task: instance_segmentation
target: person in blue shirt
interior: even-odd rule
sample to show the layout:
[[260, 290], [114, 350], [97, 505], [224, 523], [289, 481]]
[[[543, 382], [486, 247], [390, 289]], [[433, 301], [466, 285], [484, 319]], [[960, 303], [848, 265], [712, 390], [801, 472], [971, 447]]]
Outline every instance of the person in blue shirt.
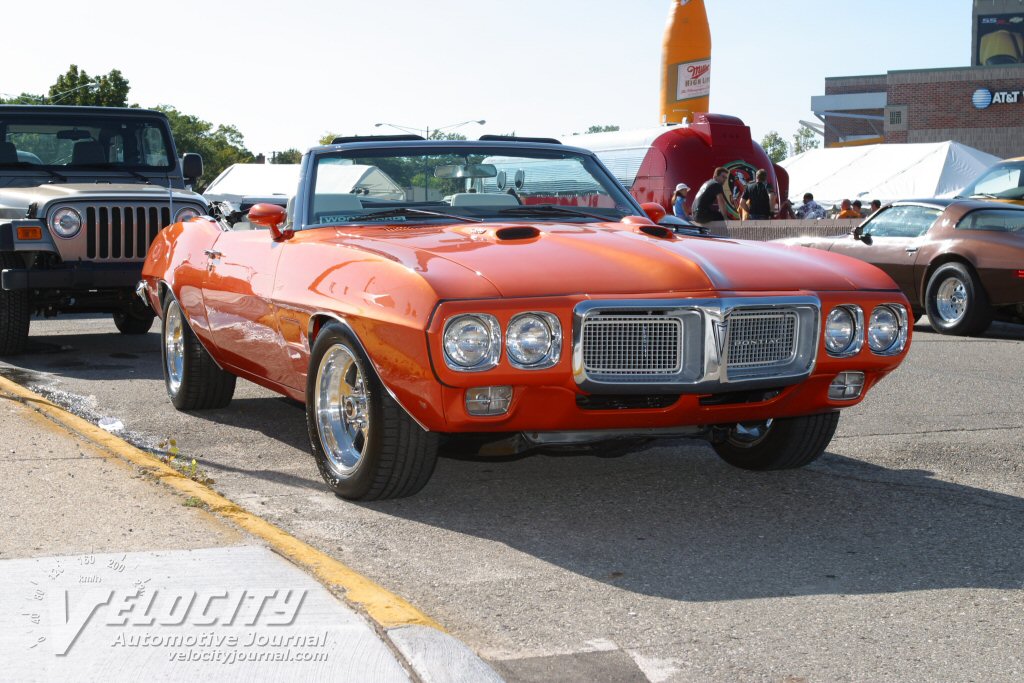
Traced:
[[689, 187], [684, 183], [678, 183], [673, 195], [672, 206], [673, 214], [677, 217], [685, 220], [689, 220], [689, 216], [685, 212], [685, 203]]

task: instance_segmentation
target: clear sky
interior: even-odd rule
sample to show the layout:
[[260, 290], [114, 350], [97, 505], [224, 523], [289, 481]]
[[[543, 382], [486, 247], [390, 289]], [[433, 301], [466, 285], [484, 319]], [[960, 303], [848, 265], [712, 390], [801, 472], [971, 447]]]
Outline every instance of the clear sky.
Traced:
[[[48, 0], [43, 3], [5, 2], [3, 21], [8, 43], [0, 60], [0, 94], [43, 93], [72, 62], [94, 76], [119, 68], [132, 85], [130, 100], [143, 106], [167, 104], [208, 121], [236, 125], [253, 153], [309, 147], [327, 130], [350, 135], [385, 131], [374, 123], [389, 122], [415, 128], [434, 128], [471, 119], [487, 119], [486, 126], [466, 125], [461, 131], [473, 137], [482, 132], [564, 136], [596, 124], [615, 124], [627, 129], [657, 125], [662, 37], [672, 0], [289, 0], [138, 2]], [[856, 2], [777, 0], [706, 0], [713, 41], [711, 110], [742, 117], [758, 140], [771, 129], [790, 139], [801, 119], [812, 120], [810, 96], [823, 94], [824, 77], [884, 73], [889, 70], [966, 66], [970, 63], [971, 0], [860, 0]]]

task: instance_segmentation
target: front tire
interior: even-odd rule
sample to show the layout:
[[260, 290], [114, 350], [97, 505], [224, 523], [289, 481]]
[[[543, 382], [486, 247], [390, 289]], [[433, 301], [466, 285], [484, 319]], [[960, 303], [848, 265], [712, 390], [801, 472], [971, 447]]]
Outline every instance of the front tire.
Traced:
[[738, 468], [761, 471], [800, 468], [812, 462], [822, 455], [833, 437], [838, 424], [839, 412], [832, 412], [807, 416], [775, 419], [756, 425], [734, 425], [723, 442], [713, 443], [713, 448], [724, 461]]
[[960, 263], [952, 262], [943, 265], [936, 269], [927, 284], [925, 301], [928, 318], [933, 329], [942, 334], [965, 336], [974, 336], [982, 333], [991, 325], [993, 315], [986, 292], [968, 267]]
[[438, 452], [438, 435], [424, 430], [388, 395], [367, 358], [350, 333], [342, 325], [328, 324], [319, 334], [312, 350], [307, 378], [306, 405], [307, 424], [313, 452], [322, 477], [337, 495], [350, 500], [371, 500], [410, 496], [422, 489], [433, 473]]
[[[31, 312], [27, 290], [0, 290], [0, 356], [12, 355], [22, 353], [26, 348], [28, 338]], [[0, 253], [0, 270], [7, 268], [21, 268], [25, 265], [14, 254], [6, 253]]]
[[156, 316], [151, 311], [140, 315], [127, 311], [123, 312], [114, 312], [113, 319], [116, 327], [122, 334], [129, 335], [139, 335], [148, 333], [152, 326]]
[[227, 406], [233, 397], [236, 381], [235, 376], [219, 368], [200, 343], [191, 329], [177, 300], [168, 295], [164, 305], [162, 328], [162, 352], [165, 387], [173, 405], [179, 410], [196, 410], [222, 408]]

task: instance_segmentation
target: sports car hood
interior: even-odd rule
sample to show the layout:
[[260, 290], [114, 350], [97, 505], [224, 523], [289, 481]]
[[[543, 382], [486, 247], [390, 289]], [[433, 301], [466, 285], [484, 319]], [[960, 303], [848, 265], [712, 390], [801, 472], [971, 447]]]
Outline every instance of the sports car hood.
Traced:
[[[431, 278], [430, 259], [439, 258], [456, 263], [489, 281], [503, 297], [527, 297], [584, 293], [596, 295], [729, 291], [838, 291], [854, 289], [895, 290], [897, 285], [882, 271], [861, 261], [822, 251], [757, 242], [693, 237], [657, 236], [644, 233], [639, 226], [620, 224], [500, 224], [486, 223], [433, 228], [400, 227], [360, 229], [358, 241], [373, 240], [372, 250], [384, 253]], [[449, 289], [443, 282], [431, 282], [440, 293]], [[351, 231], [345, 237], [357, 237]]]

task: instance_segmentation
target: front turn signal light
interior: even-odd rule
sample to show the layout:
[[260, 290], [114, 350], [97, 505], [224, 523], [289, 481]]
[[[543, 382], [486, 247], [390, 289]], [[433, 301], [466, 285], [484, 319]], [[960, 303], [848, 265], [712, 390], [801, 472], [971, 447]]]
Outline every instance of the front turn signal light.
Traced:
[[38, 241], [42, 239], [42, 228], [35, 226], [17, 227], [17, 237], [19, 240], [30, 241]]

